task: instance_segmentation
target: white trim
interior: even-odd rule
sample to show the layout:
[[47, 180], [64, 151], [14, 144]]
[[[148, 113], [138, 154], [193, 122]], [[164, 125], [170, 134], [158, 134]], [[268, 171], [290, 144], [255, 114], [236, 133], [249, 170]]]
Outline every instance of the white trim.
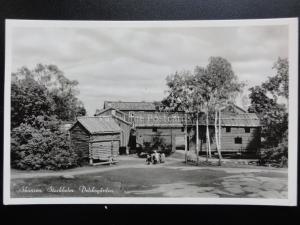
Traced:
[[[18, 20], [10, 19], [6, 21], [5, 34], [5, 88], [4, 111], [4, 161], [3, 196], [4, 204], [192, 204], [219, 204], [242, 205], [274, 205], [295, 206], [297, 203], [297, 162], [298, 106], [298, 25], [298, 18], [284, 18], [282, 19], [266, 19], [244, 20], [226, 20], [192, 21], [76, 21]], [[129, 27], [133, 28], [138, 27], [148, 28], [167, 27], [221, 27], [252, 26], [277, 26], [280, 25], [285, 25], [289, 27], [289, 58], [290, 66], [289, 75], [290, 92], [289, 101], [289, 152], [288, 185], [288, 199], [265, 199], [243, 198], [150, 198], [146, 197], [140, 198], [128, 198], [124, 197], [120, 198], [95, 198], [91, 197], [87, 198], [78, 198], [74, 197], [70, 198], [10, 198], [10, 181], [11, 177], [10, 170], [10, 99], [11, 93], [10, 89], [11, 83], [11, 62], [12, 58], [11, 51], [11, 36], [12, 30], [21, 27], [51, 27], [56, 28], [75, 27], [79, 28], [116, 27]]]

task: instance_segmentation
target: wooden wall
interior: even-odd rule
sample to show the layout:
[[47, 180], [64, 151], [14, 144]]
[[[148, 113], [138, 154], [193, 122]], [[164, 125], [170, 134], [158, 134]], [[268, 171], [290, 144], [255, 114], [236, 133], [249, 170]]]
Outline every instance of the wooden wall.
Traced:
[[118, 124], [122, 131], [121, 130], [120, 139], [120, 147], [126, 147], [127, 150], [129, 142], [130, 135], [131, 125], [128, 124], [121, 120], [114, 117], [115, 122]]
[[[255, 152], [259, 148], [260, 142], [260, 128], [256, 127], [250, 127], [250, 133], [246, 133], [244, 127], [231, 127], [230, 132], [226, 132], [226, 127], [222, 127], [221, 132], [222, 133], [221, 138], [221, 145], [222, 151], [233, 152]], [[206, 126], [200, 126], [199, 131], [199, 146], [200, 150], [205, 152], [207, 147], [206, 144]], [[196, 140], [195, 139], [195, 128], [190, 130], [189, 135], [190, 142], [189, 145], [191, 150], [195, 150], [196, 146], [195, 145]], [[210, 127], [211, 147], [212, 151], [216, 151], [215, 137], [214, 128], [213, 126]], [[242, 144], [235, 143], [235, 138], [237, 137], [242, 138]]]
[[80, 161], [87, 161], [89, 158], [89, 135], [87, 131], [78, 123], [77, 123], [70, 132], [71, 148], [73, 148], [78, 156], [80, 157]]
[[97, 134], [91, 135], [90, 140], [90, 158], [94, 160], [96, 159], [99, 160], [104, 161], [108, 160], [111, 156], [115, 157], [119, 154], [120, 140], [120, 134], [118, 133], [104, 134], [105, 133], [101, 134]]
[[100, 142], [92, 142], [90, 146], [91, 156], [92, 159], [96, 159], [104, 161], [110, 159], [110, 157], [115, 157], [118, 155], [119, 149], [119, 141], [102, 141]]
[[98, 134], [90, 135], [80, 123], [78, 123], [70, 130], [71, 146], [75, 151], [80, 158], [81, 163], [87, 162], [91, 159], [107, 160], [113, 154], [114, 157], [118, 155], [119, 151], [120, 141], [120, 133], [102, 134]]

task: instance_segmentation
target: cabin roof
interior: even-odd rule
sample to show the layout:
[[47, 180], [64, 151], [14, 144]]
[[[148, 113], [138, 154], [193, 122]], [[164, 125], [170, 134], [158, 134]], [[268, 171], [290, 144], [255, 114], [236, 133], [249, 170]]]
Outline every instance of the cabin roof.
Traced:
[[224, 126], [230, 126], [247, 127], [259, 127], [261, 126], [260, 121], [256, 114], [252, 113], [243, 113], [239, 114], [225, 114], [221, 115], [221, 125]]
[[110, 108], [111, 107], [123, 111], [121, 110], [130, 111], [155, 111], [156, 109], [154, 102], [131, 102], [113, 101], [105, 101], [104, 104], [104, 109]]
[[71, 131], [75, 124], [79, 123], [91, 134], [110, 133], [117, 133], [121, 132], [121, 129], [113, 119], [112, 117], [108, 116], [104, 116], [100, 117], [81, 117], [77, 118], [77, 122], [70, 128]]

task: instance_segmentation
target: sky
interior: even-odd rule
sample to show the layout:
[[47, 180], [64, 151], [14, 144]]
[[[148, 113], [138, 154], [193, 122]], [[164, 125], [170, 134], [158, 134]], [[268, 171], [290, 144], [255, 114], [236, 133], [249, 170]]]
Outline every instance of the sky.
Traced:
[[249, 87], [260, 84], [276, 72], [271, 68], [278, 57], [288, 57], [288, 26], [269, 25], [267, 26], [227, 27], [113, 27], [97, 27], [93, 28], [75, 27], [17, 27], [12, 30], [11, 44], [12, 48], [12, 71], [16, 72], [19, 67], [26, 66], [32, 70], [37, 63], [57, 65], [64, 73], [67, 78], [78, 81], [79, 98], [85, 105], [88, 115], [93, 115], [97, 109], [102, 109], [104, 100], [119, 101], [160, 101], [166, 94], [166, 77], [178, 71], [189, 70], [193, 71], [196, 66], [206, 66], [210, 56], [220, 56], [226, 58], [231, 64], [239, 80], [247, 83], [245, 90], [237, 99], [237, 104], [244, 107], [249, 103], [247, 99]]

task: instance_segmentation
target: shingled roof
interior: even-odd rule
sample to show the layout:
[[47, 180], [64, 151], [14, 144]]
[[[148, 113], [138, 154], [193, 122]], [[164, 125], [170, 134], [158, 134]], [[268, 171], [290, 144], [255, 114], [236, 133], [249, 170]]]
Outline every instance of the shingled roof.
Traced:
[[221, 116], [221, 123], [223, 126], [227, 126], [252, 127], [256, 127], [261, 126], [260, 123], [260, 121], [256, 114], [252, 113], [242, 113], [240, 114], [226, 114]]
[[113, 101], [105, 101], [104, 104], [104, 109], [111, 108], [109, 107], [115, 108], [122, 111], [122, 110], [127, 111], [155, 111], [156, 109], [154, 102], [131, 102]]
[[90, 134], [109, 133], [117, 133], [121, 132], [121, 129], [117, 124], [112, 117], [108, 116], [105, 116], [101, 117], [81, 117], [77, 118], [77, 122], [70, 128], [70, 130], [78, 123], [80, 123]]

